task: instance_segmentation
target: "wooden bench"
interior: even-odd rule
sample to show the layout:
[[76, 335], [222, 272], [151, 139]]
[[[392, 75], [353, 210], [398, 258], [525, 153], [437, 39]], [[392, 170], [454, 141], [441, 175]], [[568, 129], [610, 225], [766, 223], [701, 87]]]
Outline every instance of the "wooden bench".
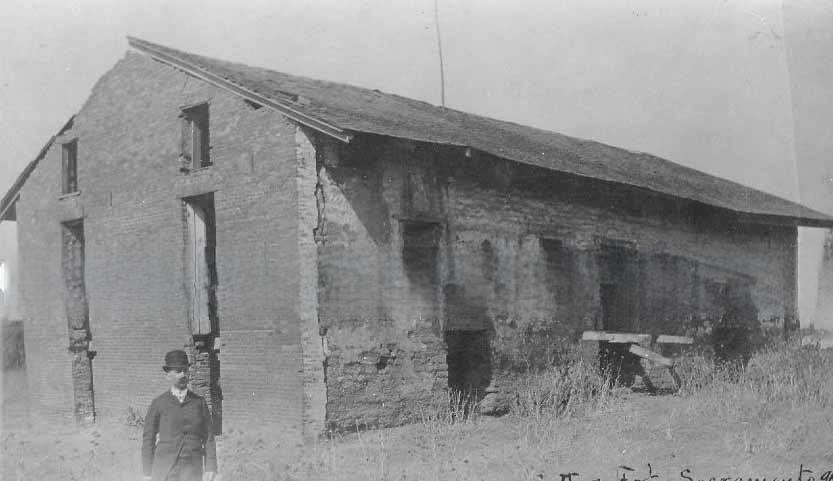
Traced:
[[[598, 348], [602, 343], [619, 344], [629, 344], [627, 351], [643, 360], [647, 361], [656, 366], [667, 369], [671, 377], [675, 390], [679, 390], [681, 386], [681, 381], [674, 369], [676, 363], [672, 358], [651, 350], [651, 334], [627, 333], [600, 331], [584, 331], [582, 335], [582, 344], [586, 346], [582, 349], [589, 355], [593, 355], [594, 350], [598, 356]], [[665, 347], [670, 346], [684, 346], [693, 344], [693, 339], [686, 336], [659, 335], [654, 345]], [[651, 390], [655, 389], [648, 376], [649, 370], [643, 364], [643, 372], [641, 376], [645, 385]]]

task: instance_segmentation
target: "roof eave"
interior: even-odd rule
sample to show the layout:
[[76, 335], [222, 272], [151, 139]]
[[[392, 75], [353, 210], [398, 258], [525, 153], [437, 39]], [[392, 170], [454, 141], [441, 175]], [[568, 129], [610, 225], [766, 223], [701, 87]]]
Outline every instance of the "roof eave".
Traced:
[[742, 222], [769, 225], [776, 225], [830, 229], [833, 229], [833, 218], [820, 217], [807, 217], [785, 216], [758, 214], [735, 211], [738, 215], [738, 220]]
[[195, 64], [169, 54], [158, 49], [143, 40], [128, 36], [127, 38], [130, 46], [139, 51], [148, 55], [156, 60], [183, 71], [191, 75], [252, 102], [270, 107], [290, 119], [300, 124], [325, 134], [346, 143], [351, 142], [352, 134], [339, 127], [317, 118], [300, 110], [297, 106], [259, 94], [247, 88], [232, 82]]
[[0, 205], [0, 222], [5, 221], [16, 221], [16, 210], [15, 206], [17, 201], [19, 198], [19, 191], [7, 202], [4, 201], [2, 205]]
[[[833, 229], [833, 217], [813, 210], [799, 204], [795, 204], [807, 210], [811, 210], [815, 217], [788, 215], [765, 214], [745, 211], [727, 207], [685, 196], [676, 195], [642, 186], [620, 182], [616, 182], [554, 169], [549, 169], [556, 172], [560, 172], [592, 181], [601, 182], [606, 182], [680, 200], [697, 203], [724, 210], [734, 213], [741, 222], [756, 224], [805, 227]], [[477, 149], [472, 146], [466, 145], [467, 152], [478, 150], [491, 156], [535, 167], [541, 167], [534, 164], [513, 158], [501, 153], [489, 150]]]

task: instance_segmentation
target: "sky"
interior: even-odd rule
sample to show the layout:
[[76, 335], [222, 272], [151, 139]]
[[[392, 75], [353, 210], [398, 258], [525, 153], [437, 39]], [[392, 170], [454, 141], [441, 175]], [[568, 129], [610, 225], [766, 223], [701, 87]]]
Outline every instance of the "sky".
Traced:
[[[508, 1], [442, 0], [438, 2], [445, 63], [447, 105], [455, 108], [647, 151], [792, 198], [795, 193], [795, 167], [787, 160], [792, 149], [789, 87], [786, 73], [779, 2], [761, 1], [742, 4], [723, 0], [599, 1]], [[432, 1], [320, 1], [244, 2], [245, 6], [225, 1], [34, 1], [2, 3], [0, 15], [7, 20], [0, 36], [0, 107], [3, 157], [0, 190], [18, 170], [84, 101], [96, 80], [124, 55], [128, 34], [180, 49], [293, 73], [361, 85], [439, 103], [439, 70]], [[756, 159], [759, 169], [740, 169], [735, 164], [742, 159]]]
[[[833, 65], [833, 7], [821, 0], [695, 0], [541, 0], [437, 0], [444, 59], [446, 103], [449, 107], [647, 152], [833, 213], [833, 187], [823, 180], [833, 177], [831, 134], [833, 103]], [[0, 191], [5, 191], [23, 167], [87, 98], [95, 82], [125, 54], [127, 34], [187, 51], [292, 73], [364, 86], [439, 104], [440, 78], [433, 0], [298, 0], [233, 2], [213, 0], [30, 0], [22, 2], [0, 1], [0, 35]], [[803, 232], [803, 285], [818, 275], [820, 233]], [[802, 305], [816, 305], [812, 286], [802, 290]]]

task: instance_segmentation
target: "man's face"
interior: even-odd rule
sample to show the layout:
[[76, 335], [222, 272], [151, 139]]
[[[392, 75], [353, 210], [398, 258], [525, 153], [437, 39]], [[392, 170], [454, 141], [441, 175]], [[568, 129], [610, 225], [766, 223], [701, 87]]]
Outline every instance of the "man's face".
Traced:
[[166, 377], [173, 387], [180, 389], [186, 389], [189, 379], [189, 371], [187, 367], [183, 368], [172, 368], [167, 371]]

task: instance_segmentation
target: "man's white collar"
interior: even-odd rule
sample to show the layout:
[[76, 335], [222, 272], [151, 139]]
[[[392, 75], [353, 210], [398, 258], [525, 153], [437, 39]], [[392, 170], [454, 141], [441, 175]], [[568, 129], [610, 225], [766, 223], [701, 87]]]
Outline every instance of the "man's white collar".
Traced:
[[171, 392], [174, 396], [175, 397], [181, 401], [184, 400], [188, 390], [187, 387], [183, 389], [179, 389], [174, 386], [171, 387]]

